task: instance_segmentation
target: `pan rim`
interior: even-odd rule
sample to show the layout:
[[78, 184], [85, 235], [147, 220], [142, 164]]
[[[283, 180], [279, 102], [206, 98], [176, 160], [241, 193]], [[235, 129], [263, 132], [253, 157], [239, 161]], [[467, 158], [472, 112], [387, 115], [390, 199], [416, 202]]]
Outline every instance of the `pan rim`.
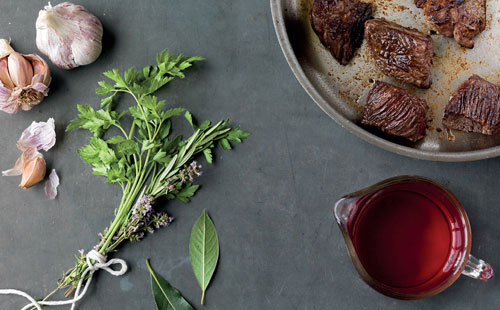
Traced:
[[420, 150], [395, 143], [382, 138], [375, 135], [362, 128], [336, 111], [317, 91], [303, 71], [301, 65], [296, 57], [290, 42], [286, 28], [284, 16], [284, 7], [283, 3], [288, 0], [270, 0], [272, 19], [277, 37], [281, 48], [285, 58], [296, 78], [306, 92], [320, 108], [324, 112], [341, 126], [356, 136], [373, 145], [388, 151], [401, 155], [413, 158], [431, 161], [454, 162], [476, 161], [496, 157], [500, 155], [500, 146], [491, 147], [480, 150], [457, 152], [437, 152]]

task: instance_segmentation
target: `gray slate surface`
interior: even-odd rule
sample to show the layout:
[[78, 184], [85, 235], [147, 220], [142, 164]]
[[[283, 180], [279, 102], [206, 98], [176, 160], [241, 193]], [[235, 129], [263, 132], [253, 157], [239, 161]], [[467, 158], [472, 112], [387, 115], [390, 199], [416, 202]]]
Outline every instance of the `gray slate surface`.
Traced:
[[[95, 89], [103, 71], [113, 68], [125, 69], [132, 65], [139, 67], [153, 62], [156, 53], [167, 47], [175, 52], [204, 56], [207, 60], [189, 72], [186, 80], [174, 82], [158, 94], [171, 105], [187, 107], [201, 119], [217, 120], [228, 117], [254, 135], [230, 152], [217, 151], [216, 164], [205, 169], [205, 175], [198, 180], [203, 186], [191, 204], [171, 203], [167, 208], [177, 219], [172, 225], [140, 243], [123, 247], [118, 255], [130, 264], [130, 271], [120, 279], [100, 273], [79, 309], [154, 309], [145, 259], [150, 257], [153, 267], [179, 289], [197, 309], [499, 309], [500, 298], [498, 277], [486, 283], [462, 277], [451, 287], [440, 295], [421, 301], [399, 301], [380, 295], [363, 283], [353, 269], [332, 214], [333, 203], [342, 195], [395, 175], [414, 174], [434, 178], [454, 191], [468, 211], [473, 231], [473, 253], [500, 269], [499, 183], [500, 159], [468, 163], [433, 163], [406, 158], [375, 148], [343, 130], [317, 107], [298, 84], [286, 63], [274, 34], [268, 1], [192, 1], [157, 1], [79, 1], [102, 20], [105, 30], [104, 54], [94, 64], [70, 71], [53, 68], [53, 82], [50, 95], [41, 105], [31, 111], [14, 115], [0, 114], [0, 169], [9, 168], [19, 155], [15, 143], [23, 129], [33, 122], [55, 117], [58, 136], [57, 146], [46, 154], [47, 163], [58, 170], [61, 178], [60, 194], [54, 202], [45, 198], [42, 185], [26, 191], [19, 190], [17, 178], [0, 177], [0, 287], [19, 288], [41, 297], [53, 288], [62, 271], [72, 266], [77, 249], [93, 247], [99, 232], [109, 223], [120, 194], [119, 187], [105, 184], [101, 178], [92, 175], [90, 167], [81, 161], [76, 152], [88, 136], [84, 130], [63, 134], [64, 127], [76, 114], [76, 103], [89, 103], [97, 107], [99, 100]], [[190, 230], [203, 208], [207, 208], [217, 227], [221, 246], [220, 264], [206, 297], [206, 307], [199, 306], [200, 290], [191, 270], [188, 254]], [[23, 53], [36, 52], [34, 24], [38, 11], [46, 1], [5, 1], [0, 4], [0, 37], [11, 37], [14, 48]], [[25, 303], [21, 298], [0, 296], [0, 309], [18, 309]]]

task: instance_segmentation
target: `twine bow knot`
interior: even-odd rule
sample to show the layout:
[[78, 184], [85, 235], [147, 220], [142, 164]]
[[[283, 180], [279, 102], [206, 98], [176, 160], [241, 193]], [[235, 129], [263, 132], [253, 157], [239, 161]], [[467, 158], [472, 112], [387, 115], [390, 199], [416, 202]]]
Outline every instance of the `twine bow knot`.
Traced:
[[[18, 295], [24, 297], [30, 301], [30, 303], [22, 308], [22, 310], [26, 310], [34, 306], [38, 310], [42, 310], [41, 306], [50, 306], [71, 305], [71, 310], [76, 309], [76, 303], [84, 297], [91, 282], [93, 275], [97, 270], [102, 269], [114, 276], [120, 276], [126, 273], [128, 266], [124, 260], [116, 258], [107, 261], [107, 257], [95, 250], [91, 250], [86, 256], [86, 261], [88, 266], [82, 274], [77, 286], [74, 297], [73, 299], [61, 301], [37, 301], [30, 295], [22, 291], [14, 289], [0, 289], [0, 295]], [[90, 275], [81, 292], [80, 291], [84, 280], [88, 273]], [[119, 264], [121, 268], [117, 270], [112, 269], [111, 265]]]

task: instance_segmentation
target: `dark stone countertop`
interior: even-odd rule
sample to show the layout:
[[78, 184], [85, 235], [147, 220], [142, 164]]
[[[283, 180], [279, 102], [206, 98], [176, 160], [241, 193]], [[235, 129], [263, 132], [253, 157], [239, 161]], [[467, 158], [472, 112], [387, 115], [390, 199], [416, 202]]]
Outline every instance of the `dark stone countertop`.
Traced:
[[[12, 115], [0, 113], [1, 171], [12, 166], [19, 154], [15, 144], [21, 133], [31, 122], [55, 117], [58, 143], [45, 155], [49, 168], [56, 168], [61, 178], [60, 194], [54, 202], [44, 197], [43, 184], [23, 192], [18, 186], [19, 177], [0, 177], [0, 287], [23, 289], [40, 298], [53, 289], [62, 271], [72, 266], [77, 249], [93, 247], [98, 234], [111, 221], [120, 196], [120, 186], [105, 184], [103, 178], [92, 175], [90, 166], [80, 160], [76, 152], [89, 136], [86, 131], [63, 132], [67, 123], [77, 115], [76, 104], [100, 104], [95, 89], [103, 71], [114, 68], [140, 67], [154, 62], [155, 55], [165, 48], [188, 55], [201, 55], [207, 59], [188, 72], [186, 79], [176, 81], [158, 93], [169, 105], [187, 107], [200, 119], [217, 120], [230, 117], [233, 123], [254, 134], [231, 152], [216, 150], [216, 164], [204, 167], [204, 174], [197, 182], [203, 186], [190, 204], [169, 203], [167, 209], [176, 219], [172, 225], [137, 244], [123, 246], [117, 256], [128, 261], [131, 270], [124, 276], [116, 278], [102, 272], [98, 274], [86, 298], [79, 305], [79, 309], [155, 309], [145, 259], [150, 258], [154, 268], [182, 293], [198, 309], [398, 309], [499, 309], [500, 298], [498, 277], [487, 283], [462, 277], [446, 291], [434, 297], [418, 301], [400, 301], [380, 295], [362, 282], [352, 266], [332, 213], [334, 202], [342, 195], [395, 175], [410, 174], [430, 177], [447, 186], [459, 197], [468, 212], [473, 231], [472, 252], [500, 269], [499, 183], [500, 159], [466, 163], [436, 163], [405, 158], [373, 147], [341, 128], [315, 105], [296, 80], [283, 57], [274, 32], [268, 1], [165, 1], [79, 1], [101, 20], [105, 28], [103, 53], [96, 63], [67, 72], [52, 66], [53, 82], [49, 97], [32, 111]], [[206, 296], [206, 307], [199, 306], [201, 292], [191, 269], [188, 245], [191, 229], [203, 208], [207, 208], [219, 232], [221, 255], [219, 265]], [[6, 1], [0, 7], [0, 37], [11, 38], [13, 47], [23, 53], [38, 52], [35, 43], [35, 20], [45, 1]], [[26, 302], [20, 298], [0, 296], [0, 309], [19, 309]]]

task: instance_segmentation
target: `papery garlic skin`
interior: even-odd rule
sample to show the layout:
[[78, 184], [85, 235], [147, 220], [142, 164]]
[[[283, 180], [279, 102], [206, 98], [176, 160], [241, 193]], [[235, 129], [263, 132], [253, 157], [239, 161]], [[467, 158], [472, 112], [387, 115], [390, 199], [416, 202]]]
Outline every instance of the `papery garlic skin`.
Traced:
[[5, 39], [0, 39], [0, 58], [3, 58], [14, 52], [14, 50], [10, 45], [10, 41]]
[[53, 147], [56, 143], [55, 122], [54, 118], [50, 118], [45, 122], [37, 122], [33, 121], [30, 126], [23, 131], [21, 135], [16, 144], [17, 148], [22, 151], [27, 149], [34, 148], [38, 151], [41, 150], [47, 151]]
[[36, 184], [40, 182], [44, 179], [46, 172], [46, 163], [42, 155], [40, 154], [32, 159], [24, 165], [22, 173], [22, 178], [21, 183], [18, 185], [24, 189], [29, 188]]
[[71, 69], [82, 65], [86, 65], [95, 61], [100, 55], [102, 48], [102, 40], [103, 30], [101, 22], [92, 14], [86, 10], [83, 6], [74, 4], [69, 2], [63, 2], [53, 7], [50, 3], [39, 12], [36, 24], [36, 44], [38, 48], [43, 54], [47, 55], [54, 65], [64, 69]]
[[6, 170], [2, 171], [2, 175], [5, 176], [16, 176], [21, 175], [26, 164], [36, 157], [43, 155], [37, 151], [36, 148], [29, 148], [24, 150], [23, 151], [23, 152], [19, 158], [17, 159], [15, 164], [13, 168]]
[[48, 93], [51, 80], [50, 71], [48, 65], [40, 56], [33, 54], [26, 55], [15, 52], [10, 45], [8, 40], [0, 39], [0, 109], [8, 113], [16, 113], [21, 110], [29, 110], [34, 106], [40, 103]]
[[55, 169], [52, 169], [51, 173], [49, 175], [49, 179], [46, 181], [45, 186], [45, 193], [48, 198], [52, 200], [55, 199], [58, 193], [57, 188], [60, 184], [60, 181]]

